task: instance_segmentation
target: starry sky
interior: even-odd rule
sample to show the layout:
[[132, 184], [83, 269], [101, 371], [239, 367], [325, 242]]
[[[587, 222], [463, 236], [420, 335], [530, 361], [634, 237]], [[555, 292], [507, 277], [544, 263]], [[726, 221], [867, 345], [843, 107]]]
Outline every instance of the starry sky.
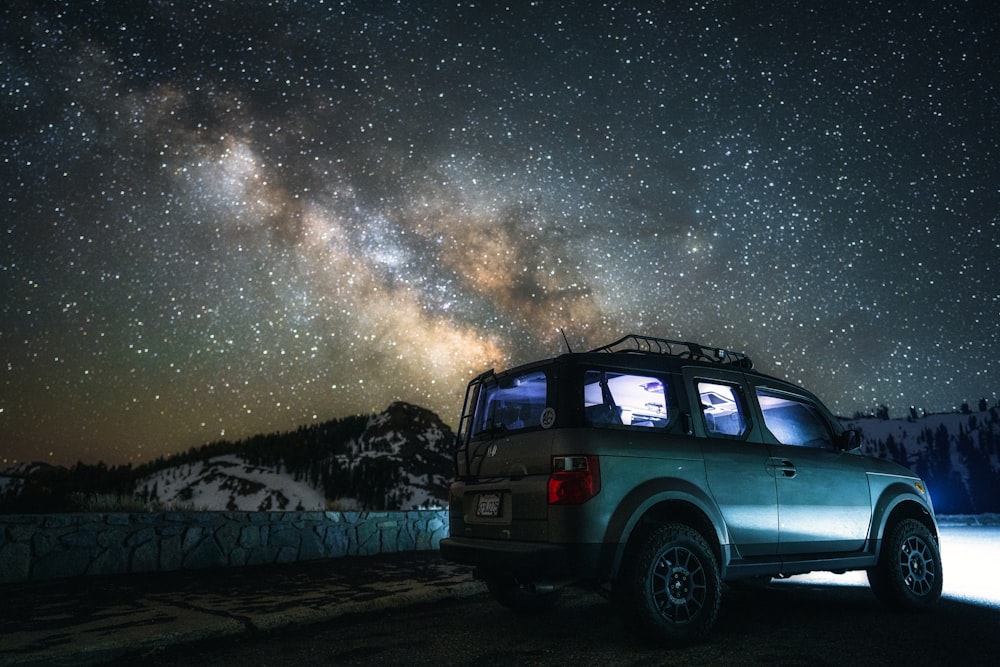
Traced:
[[895, 417], [913, 406], [939, 412], [1000, 393], [1000, 9], [992, 2], [924, 1], [406, 2], [108, 2], [11, 0], [0, 11], [0, 461], [140, 462], [202, 444], [380, 410], [396, 399], [426, 406], [456, 427], [466, 382], [477, 373], [561, 353], [561, 327], [575, 350], [592, 348], [633, 332], [733, 348], [751, 355], [760, 370], [804, 384], [841, 415], [887, 404]]

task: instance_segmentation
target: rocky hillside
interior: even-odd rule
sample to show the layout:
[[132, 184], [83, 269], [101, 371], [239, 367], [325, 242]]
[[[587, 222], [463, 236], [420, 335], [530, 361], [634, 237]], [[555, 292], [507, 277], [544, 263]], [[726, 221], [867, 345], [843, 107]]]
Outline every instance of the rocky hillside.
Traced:
[[[362, 422], [357, 418], [299, 430], [291, 434], [258, 437], [226, 448], [209, 446], [200, 460], [172, 464], [136, 480], [135, 494], [154, 504], [191, 507], [198, 510], [347, 510], [382, 509], [399, 510], [446, 506], [448, 482], [454, 468], [449, 454], [455, 436], [433, 412], [399, 401]], [[215, 453], [216, 448], [230, 451]]]
[[345, 418], [288, 432], [256, 436], [243, 441], [211, 443], [165, 459], [160, 459], [136, 468], [78, 464], [71, 469], [46, 466], [44, 470], [29, 466], [0, 475], [0, 511], [100, 511], [80, 502], [98, 495], [134, 498], [139, 507], [208, 510], [401, 510], [446, 506], [449, 480], [454, 470], [451, 455], [455, 435], [432, 411], [398, 401], [379, 414]]

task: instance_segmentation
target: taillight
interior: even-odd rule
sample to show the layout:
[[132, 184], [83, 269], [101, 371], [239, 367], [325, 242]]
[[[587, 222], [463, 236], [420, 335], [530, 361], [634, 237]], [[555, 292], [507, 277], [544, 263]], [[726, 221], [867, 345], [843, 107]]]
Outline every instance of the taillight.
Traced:
[[552, 472], [548, 481], [548, 503], [554, 505], [577, 505], [585, 502], [599, 493], [601, 487], [599, 461], [599, 457], [592, 455], [580, 456], [556, 456], [552, 458]]

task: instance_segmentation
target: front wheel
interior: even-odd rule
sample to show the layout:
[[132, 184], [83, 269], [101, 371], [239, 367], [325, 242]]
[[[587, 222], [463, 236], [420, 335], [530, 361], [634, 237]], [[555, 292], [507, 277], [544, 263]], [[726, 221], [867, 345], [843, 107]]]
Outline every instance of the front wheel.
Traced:
[[904, 610], [919, 610], [927, 608], [940, 597], [942, 590], [942, 565], [937, 541], [925, 525], [915, 519], [905, 519], [893, 527], [884, 543], [877, 566], [867, 572], [871, 588], [880, 601], [893, 608]]
[[704, 639], [714, 624], [719, 611], [722, 586], [717, 562], [708, 544], [698, 532], [683, 524], [664, 524], [646, 536], [635, 552], [624, 574], [623, 599], [626, 612], [634, 622], [635, 628], [659, 643], [672, 646], [687, 644]]

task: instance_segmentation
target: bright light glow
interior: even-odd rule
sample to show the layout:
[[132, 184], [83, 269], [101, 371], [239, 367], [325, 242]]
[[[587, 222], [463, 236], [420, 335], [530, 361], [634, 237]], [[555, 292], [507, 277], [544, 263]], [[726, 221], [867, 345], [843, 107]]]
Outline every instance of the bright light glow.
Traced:
[[[1000, 525], [980, 525], [972, 526], [945, 525], [939, 526], [940, 532], [944, 581], [942, 590], [945, 597], [1000, 609], [1000, 579], [995, 574], [995, 564], [1000, 561]], [[814, 584], [869, 587], [866, 575], [864, 571], [854, 571], [839, 575], [828, 572], [816, 572], [773, 582], [777, 585]]]
[[1000, 608], [1000, 577], [996, 577], [996, 565], [1000, 560], [1000, 526], [958, 526], [941, 528], [942, 552], [944, 575], [944, 595], [948, 597]]

